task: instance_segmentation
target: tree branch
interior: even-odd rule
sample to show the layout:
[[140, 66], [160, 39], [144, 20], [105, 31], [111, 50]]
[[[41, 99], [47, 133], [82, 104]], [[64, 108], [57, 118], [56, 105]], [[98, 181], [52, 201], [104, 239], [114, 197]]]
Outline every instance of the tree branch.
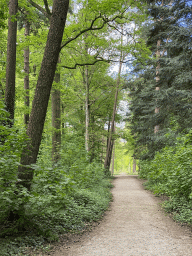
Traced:
[[[71, 38], [70, 38], [65, 42], [64, 43], [61, 47], [61, 49], [71, 42], [76, 39], [80, 36], [88, 31], [99, 30], [100, 30], [109, 22], [115, 21], [116, 19], [121, 18], [122, 18], [122, 16], [125, 12], [127, 9], [127, 8], [120, 14], [122, 15], [117, 15], [113, 18], [111, 19], [105, 18], [107, 17], [102, 17], [100, 13], [100, 15], [95, 17], [92, 21], [89, 27], [80, 31], [77, 35]], [[98, 27], [93, 27], [95, 22], [99, 19], [102, 19], [103, 21], [102, 25]]]
[[131, 34], [127, 32], [128, 33], [124, 33], [122, 32], [116, 27], [115, 26], [108, 23], [108, 26], [112, 28], [118, 32], [122, 35], [124, 36], [129, 35], [130, 37]]
[[103, 61], [110, 62], [107, 60], [101, 59], [97, 59], [91, 63], [77, 63], [72, 67], [66, 66], [64, 65], [60, 66], [68, 69], [76, 69], [77, 66], [87, 66], [85, 65], [89, 66], [93, 65], [98, 62]]
[[29, 3], [34, 7], [44, 14], [48, 19], [50, 19], [50, 15], [43, 9], [45, 8], [43, 8], [39, 5], [38, 4], [31, 0], [29, 0]]
[[[101, 61], [109, 63], [112, 62], [116, 63], [114, 62], [119, 62], [118, 60], [106, 59], [105, 59], [101, 57], [98, 58], [100, 59], [94, 59], [96, 60], [91, 63], [74, 63], [76, 64], [72, 67], [64, 65], [60, 66], [68, 69], [76, 69], [77, 67], [78, 66], [82, 67], [88, 65], [86, 66], [91, 66], [97, 63], [97, 62], [101, 62]], [[122, 63], [126, 63], [128, 61], [122, 61]]]
[[46, 11], [50, 18], [51, 14], [48, 4], [47, 0], [44, 0], [44, 3]]

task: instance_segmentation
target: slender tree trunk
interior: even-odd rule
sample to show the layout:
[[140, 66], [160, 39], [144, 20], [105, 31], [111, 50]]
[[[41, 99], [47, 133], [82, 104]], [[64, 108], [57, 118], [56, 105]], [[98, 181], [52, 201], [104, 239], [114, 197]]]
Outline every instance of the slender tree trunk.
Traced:
[[111, 174], [113, 177], [114, 173], [114, 168], [115, 154], [115, 143], [114, 141], [113, 150], [112, 163]]
[[[53, 88], [52, 91], [52, 125], [53, 129], [52, 138], [52, 159], [53, 163], [57, 163], [60, 157], [59, 152], [60, 154], [61, 138], [61, 115], [60, 96], [60, 90], [56, 88]], [[60, 74], [58, 70], [55, 75], [55, 81], [57, 85], [60, 81]], [[59, 58], [58, 63], [60, 63], [60, 59]]]
[[0, 100], [3, 100], [3, 97], [4, 95], [2, 83], [0, 81]]
[[66, 19], [69, 5], [69, 0], [54, 0], [53, 4], [52, 15], [50, 21], [50, 26], [43, 58], [39, 75], [36, 87], [35, 94], [33, 102], [27, 130], [27, 134], [29, 138], [27, 148], [24, 149], [21, 158], [21, 164], [18, 169], [18, 177], [20, 180], [17, 185], [22, 185], [30, 190], [31, 185], [33, 177], [33, 169], [24, 166], [36, 163], [39, 148], [41, 141], [44, 124], [48, 105], [51, 89], [54, 77], [58, 59], [59, 55], [62, 38], [65, 26]]
[[[116, 90], [114, 103], [113, 110], [111, 126], [111, 130], [108, 141], [107, 150], [106, 156], [104, 164], [104, 167], [106, 171], [106, 175], [109, 172], [111, 161], [112, 154], [114, 141], [113, 136], [115, 129], [115, 120], [117, 105], [118, 95], [120, 82], [120, 78], [122, 66], [122, 63], [124, 58], [122, 50], [121, 50], [119, 63], [119, 67], [117, 81], [117, 85]], [[122, 32], [121, 37], [121, 46], [123, 46], [123, 24], [121, 27]]]
[[133, 173], [137, 172], [136, 171], [136, 160], [133, 156]]
[[[159, 61], [160, 55], [160, 51], [161, 41], [160, 38], [157, 42], [157, 46], [156, 57], [158, 60], [157, 66], [156, 69], [156, 82], [157, 86], [156, 87], [156, 91], [159, 91], [160, 90], [160, 86], [159, 88], [158, 84], [160, 80], [159, 73], [160, 65]], [[154, 133], [157, 133], [159, 130], [159, 125], [156, 125], [154, 128]], [[157, 107], [155, 107], [155, 114], [158, 114], [159, 112], [159, 108]]]
[[[160, 91], [160, 86], [159, 88], [158, 84], [160, 80], [159, 72], [160, 68], [160, 63], [159, 61], [160, 57], [163, 57], [165, 53], [166, 49], [163, 50], [162, 55], [160, 52], [161, 41], [160, 38], [157, 42], [157, 46], [156, 57], [158, 61], [157, 63], [156, 72], [156, 85], [157, 85], [155, 89], [156, 91]], [[154, 133], [157, 133], [159, 131], [160, 127], [161, 126], [157, 125], [154, 128]], [[158, 114], [160, 110], [158, 107], [155, 107], [155, 114]], [[169, 38], [167, 38], [166, 43], [168, 42]]]
[[[115, 141], [113, 141], [113, 145], [112, 156], [112, 163], [111, 174], [113, 177], [114, 172], [114, 168], [115, 154]], [[114, 134], [115, 132], [115, 123], [114, 125]]]
[[17, 29], [17, 22], [14, 16], [17, 14], [18, 6], [18, 0], [10, 0], [9, 3], [9, 12], [8, 27], [8, 31], [7, 52], [7, 57], [6, 76], [6, 80], [5, 99], [5, 103], [7, 110], [10, 114], [10, 116], [9, 116], [11, 120], [8, 125], [12, 126], [13, 124], [14, 118], [15, 98], [15, 81], [16, 61], [16, 49]]
[[[24, 123], [27, 125], [29, 121], [29, 46], [27, 46], [24, 50], [24, 70], [26, 74], [26, 76], [24, 78], [24, 82], [25, 98], [25, 103], [26, 113], [24, 115]], [[27, 38], [30, 34], [30, 24], [26, 19], [25, 24], [25, 37], [27, 40]]]
[[112, 153], [113, 147], [113, 139], [112, 137], [114, 133], [115, 123], [115, 119], [117, 104], [119, 88], [120, 81], [120, 77], [122, 65], [122, 57], [121, 55], [120, 59], [118, 75], [117, 82], [117, 86], [115, 96], [113, 111], [111, 126], [111, 130], [108, 141], [107, 150], [104, 166], [104, 169], [105, 167], [106, 171], [109, 171], [111, 160]]
[[88, 69], [86, 66], [85, 71], [85, 78], [84, 80], [86, 92], [85, 107], [85, 148], [88, 153], [89, 151], [89, 128], [90, 112], [89, 95], [89, 84], [88, 73]]
[[[154, 90], [159, 91], [160, 89], [160, 88], [158, 84], [160, 80], [159, 72], [160, 68], [160, 63], [159, 61], [160, 57], [164, 57], [162, 56], [164, 55], [166, 50], [164, 49], [162, 53], [162, 55], [160, 49], [161, 45], [161, 41], [159, 38], [157, 42], [157, 47], [156, 56], [157, 60], [156, 75], [156, 89]], [[158, 126], [157, 124], [154, 128], [154, 133], [158, 133], [158, 132], [160, 128], [159, 124]], [[160, 109], [157, 107], [155, 107], [155, 114], [158, 114]], [[169, 4], [170, 7], [173, 3], [173, 0], [171, 0]], [[162, 1], [161, 6], [165, 5], [164, 4], [164, 1]], [[168, 43], [168, 39], [169, 39], [168, 37], [166, 43]]]
[[107, 149], [108, 147], [109, 140], [110, 132], [110, 127], [111, 125], [110, 118], [109, 116], [108, 126], [108, 130], [107, 143]]
[[[96, 142], [97, 143], [94, 129], [95, 123], [95, 116], [90, 114], [91, 123], [90, 128], [92, 129], [90, 129], [91, 131], [89, 133], [90, 137], [89, 135], [89, 140], [90, 146], [89, 144], [90, 158], [90, 163], [92, 163], [95, 158], [96, 158], [97, 154], [96, 148], [97, 146]], [[102, 139], [101, 142], [102, 144]]]
[[65, 126], [64, 119], [64, 110], [65, 108], [63, 103], [61, 104], [62, 112], [62, 135], [64, 135], [64, 130]]
[[104, 136], [102, 136], [102, 146], [101, 159], [101, 164], [103, 164], [104, 157], [105, 153], [104, 153], [106, 149], [105, 145], [106, 141]]
[[128, 173], [131, 173], [131, 165], [129, 161], [128, 169]]

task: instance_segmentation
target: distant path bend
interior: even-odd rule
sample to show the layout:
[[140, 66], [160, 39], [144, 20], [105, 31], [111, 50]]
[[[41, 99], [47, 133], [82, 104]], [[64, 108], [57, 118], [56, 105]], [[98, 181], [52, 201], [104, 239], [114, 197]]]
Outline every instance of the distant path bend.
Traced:
[[164, 213], [158, 203], [160, 200], [152, 195], [151, 192], [144, 190], [140, 180], [134, 176], [120, 176], [114, 180], [114, 187], [112, 190], [114, 200], [111, 204], [110, 211], [107, 211], [106, 215], [99, 225], [92, 232], [86, 233], [79, 239], [71, 242], [68, 246], [64, 245], [57, 251], [50, 255], [59, 256], [131, 256], [192, 256], [192, 234], [189, 229], [176, 223]]

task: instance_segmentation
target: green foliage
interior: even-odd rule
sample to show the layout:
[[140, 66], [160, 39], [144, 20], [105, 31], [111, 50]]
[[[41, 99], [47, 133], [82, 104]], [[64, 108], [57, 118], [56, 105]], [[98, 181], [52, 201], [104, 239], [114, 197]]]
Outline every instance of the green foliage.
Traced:
[[6, 20], [8, 16], [8, 6], [5, 0], [2, 0], [0, 4], [0, 36], [2, 31], [1, 29], [3, 28], [3, 30], [6, 26]]
[[139, 173], [140, 177], [148, 180], [146, 184], [147, 188], [152, 190], [155, 194], [164, 194], [168, 196], [170, 200], [164, 204], [167, 210], [175, 212], [174, 215], [177, 220], [181, 220], [185, 222], [192, 223], [192, 206], [191, 202], [192, 194], [192, 174], [191, 170], [192, 166], [192, 161], [191, 156], [192, 152], [191, 143], [185, 143], [189, 141], [190, 134], [181, 139], [177, 139], [177, 145], [174, 147], [165, 147], [161, 152], [157, 152], [153, 160], [147, 160], [141, 162], [141, 169]]
[[[140, 36], [144, 40], [151, 51], [150, 58], [140, 56], [135, 63], [134, 75], [132, 81], [127, 84], [130, 92], [130, 116], [131, 130], [135, 137], [137, 154], [140, 159], [152, 159], [156, 152], [167, 146], [172, 146], [176, 143], [176, 138], [179, 133], [187, 134], [192, 127], [191, 112], [191, 83], [192, 85], [191, 68], [191, 21], [192, 10], [187, 1], [171, 1], [167, 5], [165, 1], [145, 1], [148, 3], [147, 10], [149, 17], [143, 25], [143, 32]], [[158, 128], [158, 133], [154, 133], [154, 127]], [[168, 139], [167, 135], [168, 131], [170, 135]], [[160, 88], [157, 91], [156, 87]]]
[[192, 202], [188, 200], [184, 197], [174, 197], [176, 198], [172, 198], [168, 201], [165, 201], [163, 204], [164, 209], [168, 212], [174, 213], [173, 214], [173, 218], [177, 221], [185, 223], [192, 223]]
[[[0, 146], [1, 151], [0, 180], [0, 239], [2, 246], [2, 255], [7, 255], [19, 253], [27, 255], [22, 248], [28, 246], [33, 247], [40, 246], [46, 241], [53, 241], [58, 239], [59, 234], [73, 230], [83, 230], [87, 222], [98, 220], [107, 208], [111, 197], [110, 189], [112, 184], [105, 178], [103, 166], [95, 162], [89, 163], [85, 153], [83, 141], [74, 134], [65, 136], [66, 142], [61, 151], [61, 158], [57, 165], [52, 166], [52, 161], [41, 161], [46, 155], [50, 157], [50, 153], [45, 151], [50, 151], [50, 147], [46, 147], [45, 143], [47, 138], [45, 137], [37, 165], [33, 165], [34, 175], [33, 184], [30, 192], [23, 188], [18, 190], [16, 186], [17, 180], [17, 170], [22, 149], [26, 140], [23, 129], [9, 128], [4, 125], [0, 135], [5, 139]], [[1, 122], [5, 121], [7, 114], [2, 105], [1, 114]], [[10, 212], [16, 215], [10, 220]]]
[[[24, 187], [18, 187], [18, 168], [22, 150], [27, 142], [25, 125], [23, 123], [23, 114], [30, 112], [34, 94], [35, 86], [40, 68], [48, 31], [48, 21], [41, 12], [22, 0], [19, 4], [19, 9], [17, 17], [19, 30], [17, 34], [16, 92], [14, 128], [6, 127], [7, 114], [1, 101], [0, 104], [0, 155], [0, 242], [2, 246], [1, 251], [2, 255], [21, 254], [27, 255], [24, 248], [20, 250], [16, 247], [40, 246], [46, 241], [57, 240], [60, 233], [76, 230], [82, 230], [88, 222], [98, 220], [107, 208], [111, 197], [110, 189], [111, 183], [104, 174], [104, 169], [100, 162], [107, 133], [104, 129], [106, 122], [111, 117], [116, 83], [108, 74], [109, 63], [98, 63], [93, 66], [88, 66], [90, 91], [89, 90], [90, 112], [89, 138], [91, 150], [88, 154], [85, 150], [84, 134], [85, 130], [85, 115], [84, 106], [86, 93], [84, 86], [84, 66], [74, 71], [63, 69], [65, 65], [73, 66], [77, 63], [93, 62], [97, 57], [100, 61], [103, 56], [114, 55], [116, 60], [119, 50], [119, 42], [113, 38], [114, 26], [118, 27], [122, 24], [134, 21], [138, 23], [144, 22], [144, 17], [141, 13], [127, 12], [128, 6], [125, 0], [112, 2], [108, 0], [96, 1], [83, 1], [73, 14], [69, 15], [63, 39], [63, 43], [72, 38], [77, 38], [61, 50], [61, 62], [58, 68], [61, 78], [59, 84], [55, 85], [61, 93], [62, 115], [61, 119], [62, 125], [62, 143], [60, 149], [60, 158], [58, 162], [53, 164], [51, 151], [52, 147], [51, 107], [49, 104], [37, 164], [30, 166], [34, 172], [31, 190], [27, 191]], [[6, 58], [6, 43], [7, 1], [2, 1], [0, 15], [0, 47], [1, 51], [0, 74], [0, 97], [4, 98]], [[25, 76], [24, 66], [23, 51], [28, 45], [30, 52], [30, 72], [29, 76], [30, 84], [30, 108], [26, 108], [24, 102], [26, 93], [23, 87], [23, 80]], [[122, 47], [125, 52], [136, 51], [145, 56], [145, 47], [133, 44]], [[30, 23], [30, 35], [26, 37], [24, 33], [24, 25], [27, 19]], [[130, 6], [142, 9], [139, 1], [129, 1]], [[92, 24], [94, 29], [78, 36], [79, 32], [88, 28]], [[107, 22], [113, 24], [107, 31]], [[51, 9], [52, 1], [48, 1]], [[43, 3], [37, 3], [44, 8]], [[137, 36], [140, 31], [134, 32]], [[144, 41], [139, 42], [144, 46]]]
[[[111, 194], [110, 192], [111, 184], [108, 180], [104, 178], [102, 166], [95, 163], [88, 165], [84, 171], [81, 167], [78, 169], [73, 167], [71, 172], [68, 174], [61, 168], [49, 168], [34, 166], [35, 174], [33, 185], [31, 192], [24, 191], [20, 192], [20, 203], [18, 197], [14, 197], [14, 202], [16, 202], [18, 207], [24, 204], [24, 208], [20, 215], [20, 219], [10, 223], [6, 218], [5, 214], [0, 213], [1, 220], [4, 219], [4, 222], [0, 224], [1, 228], [1, 240], [4, 244], [4, 250], [11, 245], [6, 243], [6, 236], [15, 235], [15, 247], [13, 246], [12, 250], [17, 250], [16, 247], [20, 246], [24, 246], [17, 240], [29, 236], [29, 241], [24, 243], [28, 246], [41, 246], [38, 241], [41, 240], [41, 242], [58, 240], [59, 234], [67, 232], [71, 230], [84, 230], [86, 222], [96, 221], [102, 216], [104, 211], [106, 210], [111, 199]], [[7, 209], [16, 209], [16, 207], [11, 200], [13, 201], [14, 188], [11, 186], [9, 195], [7, 192], [7, 201], [5, 201], [5, 196], [1, 192], [1, 198], [4, 196], [1, 209], [9, 208]], [[72, 178], [75, 173], [76, 176], [73, 180]]]
[[[3, 105], [1, 101], [0, 102], [0, 159], [0, 216], [1, 223], [8, 214], [9, 214], [10, 210], [18, 210], [19, 206], [22, 202], [18, 198], [16, 195], [16, 184], [18, 179], [17, 176], [17, 170], [22, 150], [26, 142], [25, 130], [20, 127], [14, 127], [10, 128], [5, 125], [8, 119], [8, 114]], [[18, 192], [25, 197], [26, 191], [22, 190], [22, 191]]]

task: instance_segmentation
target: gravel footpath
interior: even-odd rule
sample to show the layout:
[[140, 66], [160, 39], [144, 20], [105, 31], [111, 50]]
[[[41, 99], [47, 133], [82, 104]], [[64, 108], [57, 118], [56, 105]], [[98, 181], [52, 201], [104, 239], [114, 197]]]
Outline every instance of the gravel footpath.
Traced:
[[159, 204], [160, 199], [155, 197], [152, 193], [143, 189], [142, 182], [135, 176], [120, 176], [114, 180], [114, 188], [112, 189], [113, 197], [113, 201], [103, 220], [91, 232], [87, 232], [81, 236], [74, 236], [66, 242], [57, 250], [51, 253], [51, 255], [58, 256], [130, 256], [169, 256], [192, 256], [192, 234], [189, 228], [180, 225], [174, 222], [169, 216], [164, 213]]

